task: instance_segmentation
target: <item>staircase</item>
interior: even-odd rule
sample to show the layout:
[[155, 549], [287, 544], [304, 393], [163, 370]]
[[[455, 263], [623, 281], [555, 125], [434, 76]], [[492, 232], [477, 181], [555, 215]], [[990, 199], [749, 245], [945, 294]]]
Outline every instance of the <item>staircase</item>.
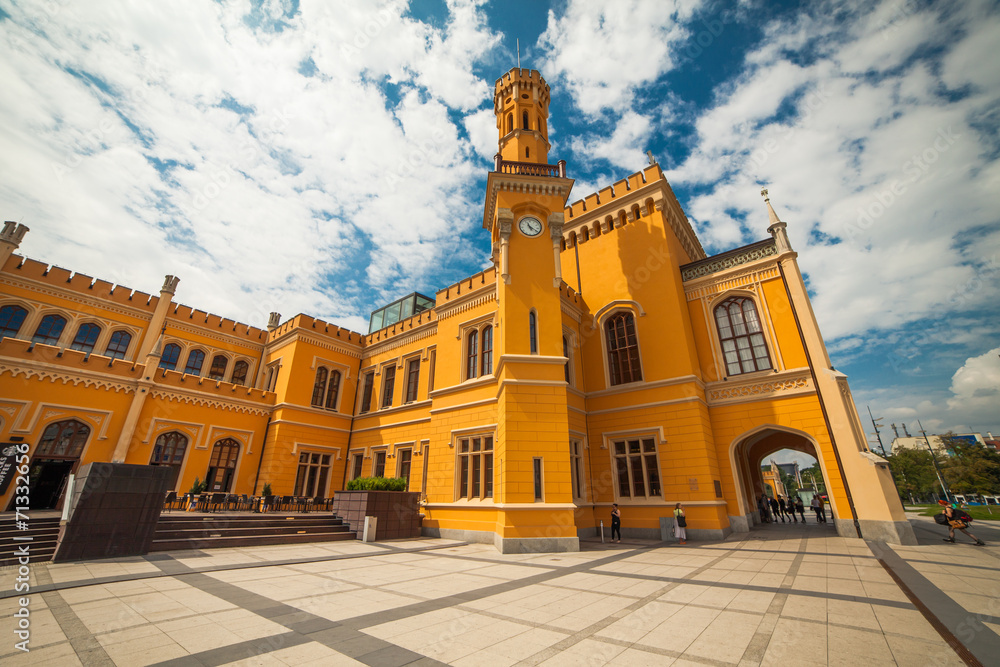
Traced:
[[328, 514], [298, 514], [294, 515], [258, 514], [197, 514], [180, 512], [161, 514], [149, 552], [174, 550], [205, 549], [224, 547], [265, 546], [317, 542], [325, 542], [356, 539], [356, 534], [340, 519]]
[[[59, 530], [60, 518], [58, 514], [46, 517], [32, 517], [27, 520], [28, 530], [22, 530], [16, 524], [14, 511], [0, 514], [0, 567], [19, 564], [18, 550], [23, 546], [27, 546], [29, 554], [29, 562], [43, 562], [50, 561], [55, 550]], [[22, 540], [14, 540], [14, 537], [31, 537], [32, 541]]]

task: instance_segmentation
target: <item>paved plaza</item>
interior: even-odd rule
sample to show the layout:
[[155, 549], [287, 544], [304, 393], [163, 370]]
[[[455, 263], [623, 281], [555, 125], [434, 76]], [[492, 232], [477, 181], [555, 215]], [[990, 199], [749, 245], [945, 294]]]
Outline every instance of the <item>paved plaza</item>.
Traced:
[[13, 592], [16, 568], [1, 569], [0, 664], [9, 665], [423, 665], [827, 665], [1000, 665], [1000, 547], [1000, 529], [978, 524], [974, 529], [990, 546], [942, 543], [943, 530], [928, 518], [911, 516], [921, 546], [893, 547], [838, 537], [829, 525], [773, 524], [720, 542], [677, 544], [627, 540], [615, 545], [586, 540], [580, 553], [501, 555], [491, 546], [428, 538], [372, 544], [352, 542], [178, 552], [97, 561], [31, 565], [30, 654], [14, 649], [18, 594]]

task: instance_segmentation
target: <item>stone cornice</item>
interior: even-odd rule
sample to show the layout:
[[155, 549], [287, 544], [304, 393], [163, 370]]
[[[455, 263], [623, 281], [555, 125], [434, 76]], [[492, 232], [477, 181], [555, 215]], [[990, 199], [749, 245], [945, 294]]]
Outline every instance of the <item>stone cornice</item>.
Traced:
[[150, 390], [150, 396], [172, 402], [180, 402], [260, 416], [267, 416], [271, 414], [272, 405], [262, 405], [255, 402], [243, 401], [236, 399], [223, 399], [215, 395], [192, 391], [165, 387], [158, 385]]
[[693, 301], [703, 298], [710, 299], [716, 295], [729, 290], [743, 288], [755, 291], [757, 283], [769, 280], [777, 279], [781, 276], [776, 262], [770, 259], [753, 264], [751, 268], [737, 267], [727, 271], [684, 284], [686, 300]]
[[778, 254], [774, 239], [766, 239], [761, 241], [694, 262], [684, 265], [680, 267], [682, 279], [685, 282], [716, 275], [730, 269]]
[[588, 399], [624, 393], [640, 391], [662, 387], [687, 384], [693, 384], [700, 390], [704, 390], [706, 385], [703, 381], [693, 375], [687, 375], [663, 380], [634, 382], [588, 393], [585, 395]]
[[404, 334], [400, 334], [396, 336], [368, 345], [363, 349], [362, 364], [369, 362], [373, 356], [402, 347], [434, 335], [437, 333], [437, 320], [431, 320], [426, 323], [417, 327]]
[[289, 333], [277, 338], [268, 345], [269, 351], [276, 351], [281, 349], [292, 343], [299, 341], [314, 345], [321, 348], [339, 352], [353, 358], [361, 359], [362, 353], [362, 349], [360, 344], [355, 346], [345, 342], [339, 344], [319, 336], [312, 335], [300, 329], [292, 329]]
[[488, 284], [450, 301], [434, 310], [438, 320], [442, 320], [456, 315], [488, 302], [497, 300], [496, 282]]
[[709, 383], [705, 388], [709, 406], [766, 400], [791, 396], [816, 393], [809, 368], [798, 368], [778, 373], [766, 372], [756, 373], [751, 377], [743, 379], [737, 378], [726, 381]]
[[497, 172], [489, 172], [486, 190], [483, 224], [483, 228], [492, 231], [492, 223], [495, 211], [497, 195], [499, 191], [517, 192], [536, 195], [561, 197], [564, 203], [567, 199], [574, 183], [573, 179], [544, 176], [534, 176], [515, 174], [505, 174]]
[[[0, 276], [0, 285], [9, 285], [28, 290], [35, 293], [43, 294], [76, 303], [97, 310], [102, 310], [143, 320], [151, 320], [153, 313], [149, 310], [127, 306], [110, 300], [82, 295], [79, 291], [67, 288], [54, 287], [49, 283], [21, 277], [15, 277], [8, 273]], [[44, 303], [44, 307], [58, 307], [53, 304]]]
[[135, 393], [138, 381], [105, 376], [97, 373], [77, 370], [69, 373], [64, 369], [20, 360], [16, 364], [8, 361], [0, 361], [0, 375], [9, 372], [13, 378], [23, 374], [25, 379], [37, 378], [41, 380], [60, 381], [64, 384], [71, 383], [75, 386], [112, 390], [116, 392]]
[[[258, 342], [249, 341], [246, 336], [239, 336], [216, 330], [200, 327], [196, 324], [190, 324], [178, 319], [173, 319], [168, 315], [165, 324], [169, 331], [180, 331], [189, 334], [201, 336], [229, 344], [235, 343], [250, 349], [255, 354], [259, 354], [265, 345], [264, 341]], [[186, 342], [194, 342], [187, 339]]]

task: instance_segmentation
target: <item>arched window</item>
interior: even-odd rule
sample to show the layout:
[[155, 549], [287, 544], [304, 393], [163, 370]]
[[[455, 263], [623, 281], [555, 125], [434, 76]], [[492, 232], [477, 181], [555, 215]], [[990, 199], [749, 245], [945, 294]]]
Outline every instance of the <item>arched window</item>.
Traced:
[[530, 149], [531, 148], [527, 147], [525, 149], [525, 157], [526, 159], [530, 158]]
[[35, 453], [35, 457], [79, 458], [90, 434], [90, 427], [82, 422], [72, 419], [53, 423], [46, 427]]
[[225, 438], [215, 443], [212, 453], [209, 467], [206, 473], [205, 480], [207, 484], [206, 490], [210, 492], [229, 492], [231, 487], [239, 452], [240, 444], [231, 438]]
[[471, 379], [477, 377], [478, 347], [478, 331], [472, 330], [468, 333], [467, 340], [467, 379]]
[[175, 431], [159, 435], [155, 442], [149, 465], [158, 466], [171, 466], [173, 470], [170, 486], [175, 486], [183, 462], [188, 440], [187, 436]]
[[733, 375], [771, 369], [772, 365], [755, 305], [752, 299], [743, 297], [731, 297], [715, 307], [715, 316], [720, 340], [725, 358], [728, 374]]
[[113, 359], [124, 359], [132, 338], [131, 334], [125, 331], [115, 331], [112, 335], [105, 352], [105, 356], [109, 356]]
[[85, 323], [79, 327], [75, 338], [71, 345], [71, 349], [81, 351], [88, 353], [92, 352], [97, 339], [101, 331], [101, 327], [92, 323]]
[[506, 133], [509, 133], [513, 131], [513, 117], [511, 113], [508, 113], [507, 117], [507, 121], [506, 126], [507, 124], [507, 129]]
[[529, 312], [529, 349], [531, 354], [538, 354], [537, 326], [537, 317], [535, 311], [533, 310]]
[[228, 363], [228, 359], [223, 355], [216, 355], [213, 359], [209, 374], [209, 378], [215, 380], [224, 380], [226, 370]]
[[27, 315], [27, 310], [19, 306], [8, 305], [0, 308], [0, 341], [5, 337], [16, 337]]
[[50, 314], [43, 318], [32, 338], [32, 343], [39, 343], [49, 345], [56, 345], [61, 335], [66, 323], [66, 319], [58, 315]]
[[609, 375], [612, 386], [642, 380], [641, 368], [633, 315], [629, 312], [621, 312], [608, 319], [605, 325], [607, 341]]
[[180, 346], [174, 343], [170, 343], [164, 347], [158, 367], [170, 370], [175, 370], [181, 350]]
[[241, 360], [236, 362], [234, 366], [230, 382], [236, 385], [243, 385], [246, 381], [249, 365], [246, 361]]
[[527, 130], [530, 129], [529, 118], [528, 113], [526, 110], [522, 112], [522, 118], [523, 128]]
[[325, 367], [319, 367], [317, 370], [314, 385], [311, 401], [311, 405], [317, 407], [323, 407], [323, 400], [327, 382], [328, 372]]
[[488, 375], [493, 372], [492, 363], [492, 326], [485, 326], [482, 331], [482, 343], [481, 348], [482, 352], [481, 363], [481, 370], [480, 375]]
[[340, 383], [341, 379], [341, 373], [336, 370], [331, 372], [327, 389], [325, 407], [328, 409], [336, 409]]
[[189, 354], [184, 373], [195, 375], [200, 375], [206, 354], [200, 350], [192, 350]]

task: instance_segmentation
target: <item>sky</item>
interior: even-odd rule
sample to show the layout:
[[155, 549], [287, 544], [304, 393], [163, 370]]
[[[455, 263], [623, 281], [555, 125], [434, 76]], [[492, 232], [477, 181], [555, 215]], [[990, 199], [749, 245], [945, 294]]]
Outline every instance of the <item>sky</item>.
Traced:
[[797, 252], [834, 365], [849, 376], [861, 417], [881, 417], [886, 445], [894, 422], [915, 430], [1000, 432], [1000, 64], [1000, 8], [996, 2], [893, 0], [882, 2], [654, 0], [564, 0], [555, 2], [462, 0], [301, 1], [287, 0], [145, 3], [0, 0], [0, 215], [31, 227], [20, 254], [146, 292], [157, 292], [166, 273], [181, 277], [176, 301], [262, 328], [272, 310], [287, 318], [302, 312], [364, 332], [371, 311], [411, 291], [434, 292], [489, 265], [489, 240], [481, 225], [485, 180], [498, 144], [491, 96], [495, 79], [516, 64], [540, 70], [551, 87], [550, 160], [566, 159], [576, 200], [646, 166], [648, 150], [658, 159], [709, 255], [768, 237], [760, 186], [766, 186]]

